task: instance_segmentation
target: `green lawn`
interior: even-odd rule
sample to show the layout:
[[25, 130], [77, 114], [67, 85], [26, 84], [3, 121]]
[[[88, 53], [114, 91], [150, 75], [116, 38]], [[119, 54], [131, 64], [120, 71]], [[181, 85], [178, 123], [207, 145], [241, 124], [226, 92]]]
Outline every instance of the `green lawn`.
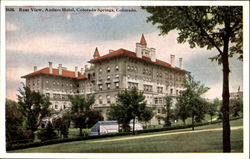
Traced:
[[[36, 152], [65, 153], [125, 153], [146, 153], [161, 152], [165, 153], [170, 152], [222, 152], [222, 131], [211, 131], [209, 132], [188, 133], [184, 134], [177, 134], [165, 136], [157, 136], [145, 138], [131, 139], [126, 139], [124, 138], [135, 137], [133, 136], [127, 136], [98, 139], [82, 141], [71, 142], [51, 145], [12, 151], [9, 152], [25, 152], [32, 153]], [[237, 130], [231, 130], [231, 136], [232, 152], [243, 152], [243, 132], [242, 128]], [[172, 132], [190, 131], [192, 129], [185, 129], [181, 130], [167, 131], [164, 132], [148, 133], [137, 135], [138, 137], [148, 135], [162, 134], [166, 134]], [[215, 124], [194, 128], [197, 130], [212, 128], [221, 128], [221, 124]], [[238, 126], [242, 125], [242, 119], [239, 120], [231, 121], [231, 126]], [[111, 139], [124, 139], [120, 141], [106, 141]]]

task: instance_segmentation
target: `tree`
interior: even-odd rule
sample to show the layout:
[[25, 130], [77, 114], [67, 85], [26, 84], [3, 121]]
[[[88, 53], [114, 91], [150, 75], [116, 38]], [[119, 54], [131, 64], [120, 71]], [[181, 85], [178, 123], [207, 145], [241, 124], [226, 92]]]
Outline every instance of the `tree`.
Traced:
[[203, 48], [205, 47], [209, 50], [214, 48], [218, 51], [218, 55], [210, 59], [213, 61], [218, 61], [218, 65], [222, 64], [223, 72], [223, 93], [222, 91], [223, 105], [223, 151], [226, 152], [231, 152], [230, 133], [229, 110], [229, 71], [230, 73], [229, 64], [229, 58], [235, 56], [233, 55], [238, 54], [240, 60], [243, 60], [243, 38], [242, 6], [188, 6], [166, 7], [160, 7], [156, 6], [154, 7], [143, 7], [147, 12], [151, 13], [147, 20], [147, 21], [157, 25], [160, 30], [162, 35], [168, 34], [172, 30], [178, 30], [179, 37], [176, 39], [180, 43], [188, 42], [191, 48], [199, 47]]
[[22, 125], [23, 121], [23, 115], [19, 112], [18, 108], [18, 104], [14, 101], [7, 99], [6, 100], [6, 141], [9, 142], [18, 139], [18, 137], [21, 135], [17, 133], [20, 132], [21, 129], [23, 129]]
[[82, 129], [84, 128], [88, 128], [90, 127], [98, 121], [103, 119], [100, 112], [95, 111], [91, 109], [91, 107], [94, 103], [95, 99], [93, 95], [88, 98], [86, 98], [76, 95], [78, 96], [70, 97], [70, 100], [72, 105], [71, 112], [72, 118], [74, 122], [76, 127], [79, 128], [79, 134], [82, 135]]
[[46, 127], [41, 130], [39, 134], [39, 136], [42, 141], [52, 139], [57, 137], [57, 135], [54, 131], [54, 128], [51, 122], [49, 122], [46, 126]]
[[171, 121], [170, 120], [172, 116], [173, 112], [172, 108], [171, 110], [172, 104], [172, 98], [170, 96], [166, 96], [168, 97], [165, 97], [166, 105], [164, 105], [164, 108], [166, 112], [165, 123], [166, 126], [171, 126]]
[[69, 130], [68, 132], [70, 120], [70, 115], [66, 113], [67, 114], [65, 114], [61, 117], [60, 117], [53, 119], [52, 123], [54, 128], [57, 130], [57, 134], [61, 137], [66, 138], [68, 137]]
[[188, 74], [185, 79], [183, 85], [185, 89], [186, 90], [181, 91], [180, 95], [177, 99], [177, 114], [179, 114], [181, 119], [184, 120], [184, 124], [185, 124], [185, 120], [189, 117], [193, 118], [192, 119], [192, 128], [194, 131], [194, 122], [200, 122], [204, 117], [205, 112], [206, 114], [206, 101], [200, 97], [203, 94], [210, 88], [206, 87], [198, 81], [195, 81], [193, 77], [189, 74]]
[[150, 120], [153, 116], [152, 110], [146, 106], [145, 95], [144, 97], [143, 93], [138, 91], [137, 88], [134, 88], [130, 90], [121, 91], [123, 92], [118, 93], [118, 103], [115, 105], [111, 106], [110, 110], [109, 111], [109, 118], [116, 120], [117, 120], [118, 123], [122, 125], [123, 131], [127, 131], [131, 130], [129, 124], [132, 119], [133, 123], [133, 134], [135, 134], [135, 123], [136, 119], [140, 121], [144, 121], [145, 122]]
[[212, 122], [212, 120], [213, 116], [217, 114], [219, 106], [220, 106], [220, 102], [218, 98], [217, 98], [215, 99], [214, 99], [212, 103], [208, 103], [207, 112], [210, 116], [211, 124]]
[[21, 112], [25, 119], [25, 125], [27, 130], [31, 130], [32, 134], [32, 138], [34, 138], [34, 133], [38, 128], [40, 125], [42, 120], [45, 116], [49, 115], [49, 107], [51, 104], [48, 98], [38, 92], [32, 91], [31, 90], [29, 87], [23, 85], [23, 89], [19, 89], [19, 91], [20, 95], [18, 95], [18, 99], [19, 111]]
[[235, 117], [239, 116], [239, 112], [242, 112], [243, 110], [243, 101], [239, 99], [231, 99], [230, 102], [230, 115], [231, 113], [233, 117]]

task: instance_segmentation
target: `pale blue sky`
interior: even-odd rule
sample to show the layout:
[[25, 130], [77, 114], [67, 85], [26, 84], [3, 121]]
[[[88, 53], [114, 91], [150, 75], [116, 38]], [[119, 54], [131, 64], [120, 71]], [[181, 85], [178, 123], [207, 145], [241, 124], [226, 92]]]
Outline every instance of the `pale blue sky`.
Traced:
[[[6, 45], [7, 53], [6, 57], [7, 73], [7, 97], [13, 99], [15, 98], [20, 82], [24, 81], [19, 77], [33, 71], [33, 66], [38, 66], [38, 69], [48, 66], [48, 62], [52, 61], [55, 68], [60, 62], [70, 70], [74, 70], [74, 66], [83, 67], [92, 57], [95, 47], [97, 47], [102, 55], [106, 54], [109, 49], [117, 49], [122, 48], [135, 51], [135, 43], [139, 41], [142, 33], [144, 33], [146, 39], [149, 47], [156, 47], [156, 57], [170, 63], [169, 54], [176, 54], [176, 60], [180, 57], [184, 57], [184, 68], [193, 74], [195, 78], [211, 88], [205, 97], [212, 98], [221, 96], [222, 84], [222, 72], [221, 66], [218, 66], [216, 62], [209, 62], [208, 57], [217, 54], [216, 50], [212, 50], [208, 51], [204, 49], [190, 49], [187, 44], [177, 44], [176, 39], [178, 32], [174, 31], [163, 37], [158, 35], [159, 31], [156, 26], [146, 22], [146, 18], [149, 14], [137, 7], [99, 7], [102, 8], [114, 9], [119, 8], [134, 8], [137, 12], [108, 13], [108, 12], [103, 13], [97, 12], [93, 13], [77, 12], [45, 12], [35, 13], [30, 11], [25, 13], [19, 11], [17, 6], [14, 13], [6, 12], [6, 29], [7, 34]], [[232, 72], [230, 76], [230, 87], [231, 91], [237, 91], [239, 85], [242, 89], [243, 77], [242, 71], [243, 63], [233, 58], [230, 62]], [[46, 7], [48, 8], [60, 8], [62, 7]], [[88, 7], [92, 9], [97, 7]], [[81, 7], [74, 7], [75, 9]]]

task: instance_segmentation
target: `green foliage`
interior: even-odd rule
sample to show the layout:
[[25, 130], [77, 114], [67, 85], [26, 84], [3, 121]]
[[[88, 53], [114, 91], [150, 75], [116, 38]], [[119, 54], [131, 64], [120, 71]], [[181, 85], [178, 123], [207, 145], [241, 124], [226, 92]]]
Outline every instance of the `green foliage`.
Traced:
[[[115, 105], [111, 106], [111, 107], [108, 114], [109, 118], [113, 120], [117, 120], [118, 123], [122, 125], [122, 130], [125, 132], [130, 131], [130, 127], [129, 124], [132, 119], [135, 124], [135, 120], [137, 119], [142, 122], [147, 122], [152, 119], [153, 115], [153, 113], [151, 109], [146, 106], [145, 96], [135, 88], [134, 88], [130, 90], [121, 91], [123, 92], [118, 93], [118, 103]], [[133, 133], [134, 131], [134, 124], [133, 125]]]
[[54, 128], [57, 130], [59, 136], [64, 137], [62, 138], [67, 138], [69, 133], [69, 127], [70, 119], [69, 114], [65, 114], [62, 118], [57, 118], [53, 119], [52, 123]]
[[212, 117], [216, 115], [218, 112], [218, 108], [220, 108], [221, 103], [219, 99], [217, 98], [215, 99], [214, 99], [212, 103], [208, 103], [207, 112], [207, 114], [209, 114], [211, 118], [211, 123], [212, 121]]
[[72, 105], [71, 110], [71, 115], [72, 119], [74, 122], [76, 127], [79, 128], [79, 134], [82, 135], [82, 129], [84, 128], [88, 128], [92, 126], [98, 121], [104, 120], [100, 112], [98, 111], [92, 110], [91, 107], [94, 103], [95, 99], [94, 96], [90, 96], [90, 97], [85, 99], [84, 97], [78, 96], [73, 96], [75, 97], [71, 97], [70, 100]]
[[165, 97], [166, 105], [164, 105], [164, 108], [166, 112], [166, 117], [164, 118], [165, 124], [165, 126], [171, 126], [171, 119], [173, 119], [173, 115], [174, 117], [173, 112], [173, 111], [171, 107], [172, 107], [172, 98], [169, 96], [167, 96]]
[[148, 18], [148, 23], [150, 20], [153, 24], [157, 24], [159, 29], [161, 30], [161, 35], [165, 35], [172, 30], [177, 30], [179, 35], [177, 41], [180, 43], [188, 42], [191, 48], [199, 47], [202, 48], [206, 47], [207, 51], [216, 48], [219, 54], [215, 56], [210, 58], [213, 61], [217, 61], [219, 65], [222, 64], [223, 69], [223, 91], [222, 95], [223, 99], [222, 115], [223, 119], [223, 152], [231, 152], [230, 136], [229, 107], [229, 58], [235, 56], [233, 55], [239, 54], [238, 59], [243, 60], [243, 7], [241, 6], [172, 6], [168, 7], [162, 6], [149, 6], [145, 7], [141, 7], [151, 14]]
[[184, 86], [185, 90], [181, 91], [180, 95], [177, 99], [177, 108], [176, 112], [178, 117], [183, 121], [185, 125], [185, 121], [188, 117], [192, 117], [192, 123], [194, 126], [194, 121], [199, 122], [203, 119], [206, 112], [207, 102], [203, 99], [200, 96], [204, 93], [210, 88], [206, 87], [198, 81], [195, 81], [193, 77], [189, 74], [188, 74], [185, 79], [184, 82]]
[[230, 102], [230, 115], [231, 113], [233, 117], [237, 117], [241, 115], [238, 113], [243, 112], [243, 101], [239, 99], [231, 99]]
[[18, 104], [14, 101], [6, 99], [6, 140], [7, 142], [15, 140], [17, 140], [20, 135], [21, 134], [16, 134], [19, 132], [23, 129], [22, 126], [23, 117], [21, 113], [19, 112], [18, 108]]
[[34, 134], [33, 133], [37, 130], [40, 125], [42, 118], [43, 118], [48, 115], [49, 115], [49, 107], [51, 103], [50, 102], [48, 98], [38, 92], [32, 91], [31, 92], [30, 88], [23, 85], [23, 89], [19, 89], [19, 91], [20, 95], [18, 95], [18, 99], [19, 111], [21, 112], [25, 119], [25, 125], [27, 130], [31, 130], [34, 138]]
[[172, 30], [177, 30], [179, 35], [177, 39], [179, 43], [183, 43], [188, 42], [191, 48], [199, 47], [209, 49], [216, 48], [220, 54], [210, 59], [218, 61], [221, 64], [222, 51], [221, 49], [224, 45], [225, 36], [229, 36], [231, 44], [229, 57], [231, 57], [235, 54], [239, 54], [239, 59], [243, 60], [242, 41], [243, 30], [242, 28], [243, 24], [242, 19], [242, 6], [179, 6], [175, 7], [173, 6], [169, 7], [161, 6], [150, 6], [146, 7], [142, 7], [148, 12], [152, 14], [147, 18], [147, 21], [157, 25], [160, 30], [162, 35], [168, 34]]
[[55, 138], [57, 137], [57, 134], [55, 133], [53, 125], [52, 126], [51, 122], [49, 122], [46, 127], [39, 132], [39, 137], [41, 140], [41, 141], [54, 139]]

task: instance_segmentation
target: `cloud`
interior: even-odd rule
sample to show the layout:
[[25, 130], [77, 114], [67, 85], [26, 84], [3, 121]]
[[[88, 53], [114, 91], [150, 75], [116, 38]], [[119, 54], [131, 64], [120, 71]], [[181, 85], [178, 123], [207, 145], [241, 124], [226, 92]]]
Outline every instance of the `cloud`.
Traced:
[[11, 23], [7, 21], [6, 24], [6, 31], [12, 32], [13, 31], [17, 31], [19, 28], [13, 23]]

